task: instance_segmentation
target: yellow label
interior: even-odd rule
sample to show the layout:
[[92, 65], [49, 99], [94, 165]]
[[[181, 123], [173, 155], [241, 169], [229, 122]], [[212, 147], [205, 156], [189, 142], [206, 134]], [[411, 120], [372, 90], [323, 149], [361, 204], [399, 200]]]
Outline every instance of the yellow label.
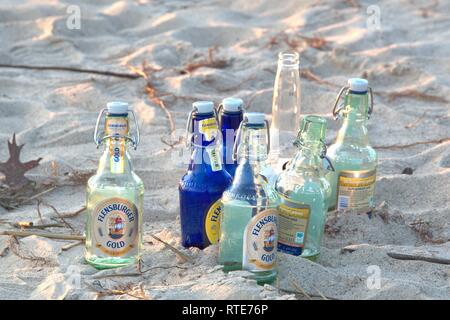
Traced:
[[214, 244], [218, 242], [220, 237], [220, 218], [223, 209], [221, 199], [219, 199], [210, 207], [206, 215], [205, 220], [205, 232], [210, 243]]
[[283, 203], [279, 205], [278, 210], [279, 214], [278, 227], [279, 232], [278, 237], [278, 248], [280, 251], [296, 255], [301, 255], [304, 246], [307, 234], [307, 231], [310, 214], [310, 207], [308, 206], [292, 202], [286, 199], [283, 199]]
[[113, 135], [126, 136], [128, 133], [128, 118], [126, 117], [116, 117], [112, 116], [114, 117], [107, 117], [105, 121], [105, 131], [106, 135]]
[[110, 168], [112, 173], [124, 173], [125, 161], [124, 157], [125, 155], [125, 140], [122, 138], [128, 135], [128, 118], [123, 116], [117, 117], [111, 116], [106, 118], [105, 127], [105, 131], [106, 135], [111, 136], [117, 136], [117, 138], [110, 138]]
[[376, 177], [376, 170], [369, 170], [367, 171], [341, 171], [338, 178], [337, 189], [337, 206], [338, 210], [352, 210], [359, 214], [360, 213], [368, 213], [374, 206], [374, 196]]
[[209, 119], [200, 120], [199, 123], [199, 132], [203, 134], [205, 137], [206, 141], [211, 141], [217, 136], [218, 128], [217, 122], [215, 118], [207, 118]]

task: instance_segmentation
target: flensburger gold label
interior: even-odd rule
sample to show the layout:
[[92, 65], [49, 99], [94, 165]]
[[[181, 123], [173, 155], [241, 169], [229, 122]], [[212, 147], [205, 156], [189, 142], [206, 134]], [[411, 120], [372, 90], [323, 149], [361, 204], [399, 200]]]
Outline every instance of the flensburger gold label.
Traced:
[[267, 209], [253, 216], [247, 225], [244, 232], [243, 255], [243, 266], [245, 270], [252, 271], [269, 271], [275, 268], [277, 247], [277, 225], [278, 213], [276, 209]]
[[220, 237], [220, 218], [223, 209], [221, 199], [220, 199], [213, 203], [210, 208], [209, 208], [205, 218], [205, 232], [207, 237], [210, 244], [214, 244], [218, 242]]
[[[125, 168], [125, 161], [124, 157], [126, 148], [124, 139], [111, 139], [110, 144], [110, 169], [112, 173], [123, 173]], [[110, 116], [106, 118], [105, 131], [106, 135], [111, 136], [123, 137], [128, 135], [128, 116]]]
[[139, 224], [138, 217], [138, 211], [135, 205], [126, 199], [118, 198], [111, 198], [99, 203], [94, 210], [92, 220], [93, 249], [96, 255], [103, 256], [109, 256], [113, 257], [118, 256], [132, 256], [137, 254], [139, 244], [138, 229]]
[[357, 213], [366, 213], [371, 211], [374, 206], [374, 196], [376, 177], [376, 170], [368, 170], [364, 171], [341, 171], [338, 177], [337, 190], [337, 210], [352, 210]]
[[310, 216], [310, 206], [291, 201], [283, 197], [282, 203], [278, 207], [279, 218], [278, 216], [278, 232], [279, 230], [278, 249], [283, 252], [295, 255], [301, 255], [306, 241], [308, 225]]

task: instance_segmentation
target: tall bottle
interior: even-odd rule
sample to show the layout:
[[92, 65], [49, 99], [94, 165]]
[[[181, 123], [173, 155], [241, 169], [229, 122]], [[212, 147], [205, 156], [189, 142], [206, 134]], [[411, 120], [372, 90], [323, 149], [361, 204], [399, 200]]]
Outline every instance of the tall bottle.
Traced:
[[274, 165], [278, 165], [279, 158], [291, 158], [295, 152], [295, 148], [291, 145], [294, 140], [299, 129], [300, 119], [300, 96], [301, 92], [299, 70], [299, 54], [294, 51], [279, 52], [278, 63], [278, 67], [275, 80], [273, 95], [272, 114], [272, 118], [270, 130], [271, 134], [271, 139], [270, 162]]
[[182, 245], [186, 247], [197, 247], [202, 249], [218, 241], [220, 229], [220, 217], [222, 209], [220, 199], [224, 191], [231, 183], [232, 179], [222, 165], [221, 146], [218, 131], [218, 125], [213, 103], [209, 101], [198, 101], [193, 104], [193, 108], [188, 120], [188, 131], [191, 135], [188, 143], [192, 149], [192, 154], [187, 173], [182, 177], [179, 186], [180, 216]]
[[233, 177], [234, 177], [237, 165], [237, 161], [233, 159], [233, 148], [237, 130], [243, 118], [243, 102], [241, 98], [224, 98], [219, 108], [219, 116], [221, 128], [223, 144], [223, 148], [222, 152], [223, 158], [223, 163], [227, 172]]
[[[366, 124], [373, 110], [372, 92], [366, 79], [353, 78], [348, 80], [348, 86], [341, 89], [336, 101], [333, 111], [335, 118], [340, 117], [344, 119], [343, 125], [339, 131], [336, 142], [328, 149], [328, 154], [332, 161], [336, 171], [329, 173], [327, 177], [332, 187], [332, 192], [329, 202], [329, 210], [351, 210], [357, 214], [367, 213], [369, 217], [375, 205], [374, 195], [376, 178], [377, 158], [376, 152], [369, 144], [369, 138]], [[344, 94], [344, 104], [338, 106], [342, 94]]]
[[279, 198], [276, 192], [267, 180], [266, 174], [274, 171], [268, 166], [269, 137], [267, 124], [262, 113], [245, 113], [235, 144], [239, 163], [233, 183], [224, 193], [222, 198], [223, 208], [223, 213], [221, 221], [221, 232], [219, 244], [219, 263], [224, 264], [224, 271], [238, 270], [242, 269], [251, 271], [259, 284], [273, 282], [276, 278], [277, 224]]
[[[95, 132], [95, 141], [98, 146], [104, 144], [104, 151], [100, 159], [97, 173], [88, 180], [87, 187], [87, 213], [85, 259], [92, 265], [99, 269], [118, 267], [136, 263], [139, 259], [142, 235], [142, 224], [144, 184], [133, 170], [128, 149], [130, 142], [135, 149], [139, 142], [139, 133], [136, 119], [133, 112], [128, 109], [128, 104], [124, 102], [110, 102], [100, 113], [98, 117]], [[129, 112], [133, 115], [137, 132], [134, 138], [129, 135]], [[104, 133], [101, 138], [98, 134], [98, 128], [102, 118], [106, 112], [106, 118], [104, 124]]]
[[281, 172], [276, 183], [276, 189], [280, 196], [281, 200], [278, 210], [279, 214], [279, 232], [278, 251], [313, 259], [320, 254], [320, 246], [324, 230], [328, 206], [327, 200], [331, 193], [330, 185], [326, 179], [326, 171], [323, 165], [323, 160], [326, 156], [325, 136], [327, 119], [317, 116], [308, 115], [304, 117], [297, 139], [294, 144], [298, 147], [298, 151], [285, 170]]

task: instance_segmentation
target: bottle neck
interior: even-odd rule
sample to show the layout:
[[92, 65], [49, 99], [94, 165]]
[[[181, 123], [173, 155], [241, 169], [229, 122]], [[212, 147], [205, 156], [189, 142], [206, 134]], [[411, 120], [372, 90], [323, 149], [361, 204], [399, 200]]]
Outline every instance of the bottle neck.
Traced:
[[348, 93], [345, 98], [345, 106], [341, 113], [344, 120], [342, 128], [338, 131], [337, 143], [350, 143], [365, 146], [369, 144], [368, 131], [366, 126], [368, 118], [368, 110], [369, 106], [367, 93]]
[[128, 147], [126, 140], [123, 138], [110, 138], [107, 139], [104, 147], [104, 151], [100, 159], [98, 168], [97, 173], [99, 175], [106, 173], [113, 174], [128, 174], [133, 171], [133, 170], [129, 153], [127, 149]]
[[206, 174], [223, 170], [221, 152], [218, 147], [218, 142], [220, 138], [218, 134], [218, 127], [216, 119], [213, 113], [209, 114], [201, 115], [194, 115], [192, 119], [193, 136], [192, 137], [192, 154], [188, 170], [197, 173], [204, 173]]
[[324, 144], [320, 141], [315, 140], [315, 141], [302, 140], [298, 142], [299, 150], [293, 159], [292, 164], [292, 168], [297, 171], [317, 170], [319, 167], [321, 170], [323, 160], [322, 158], [324, 150]]
[[98, 174], [102, 174], [107, 172], [113, 174], [125, 174], [132, 171], [131, 163], [128, 152], [127, 147], [129, 131], [129, 123], [128, 114], [107, 114], [105, 121], [105, 139], [104, 137], [105, 145], [104, 151], [99, 163]]
[[268, 158], [268, 141], [267, 128], [263, 125], [245, 125], [241, 127], [240, 140], [235, 143], [239, 143], [237, 152], [238, 156], [238, 163], [245, 162], [252, 164], [258, 164], [265, 163]]

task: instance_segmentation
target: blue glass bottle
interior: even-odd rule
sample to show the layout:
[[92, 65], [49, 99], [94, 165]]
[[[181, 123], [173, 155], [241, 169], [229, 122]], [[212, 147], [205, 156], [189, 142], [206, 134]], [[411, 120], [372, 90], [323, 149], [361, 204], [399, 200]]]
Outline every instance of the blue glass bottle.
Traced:
[[238, 98], [230, 98], [232, 97], [223, 99], [221, 104], [219, 107], [219, 116], [222, 136], [223, 144], [222, 151], [223, 159], [223, 163], [226, 170], [233, 178], [237, 167], [237, 160], [233, 160], [233, 156], [232, 156], [236, 133], [243, 118], [243, 103], [242, 99]]
[[188, 120], [188, 130], [191, 135], [189, 140], [192, 148], [192, 154], [187, 173], [181, 179], [179, 186], [180, 213], [182, 246], [187, 247], [197, 247], [202, 249], [218, 241], [220, 234], [220, 217], [222, 209], [221, 198], [223, 192], [232, 182], [231, 176], [227, 173], [222, 164], [221, 147], [218, 137], [218, 126], [213, 103], [209, 101], [198, 101], [193, 104], [193, 108]]

